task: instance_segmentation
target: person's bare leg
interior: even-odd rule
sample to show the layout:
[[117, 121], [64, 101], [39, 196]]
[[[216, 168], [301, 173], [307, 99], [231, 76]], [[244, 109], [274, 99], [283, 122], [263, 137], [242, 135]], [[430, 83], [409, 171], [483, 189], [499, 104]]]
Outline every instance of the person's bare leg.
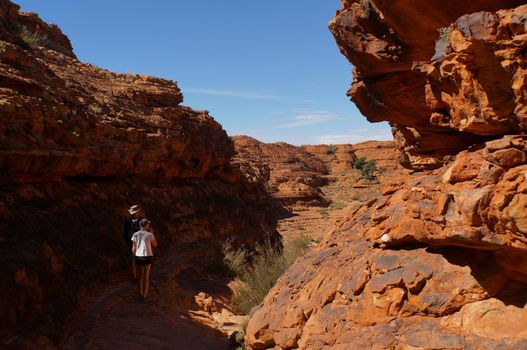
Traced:
[[132, 269], [133, 279], [136, 280], [137, 280], [137, 269], [135, 261], [135, 256], [136, 255], [132, 254], [132, 263], [131, 261]]
[[144, 287], [143, 285], [144, 298], [146, 298], [148, 294], [150, 281], [150, 278], [151, 264], [149, 264], [144, 266], [145, 275], [144, 276]]
[[144, 266], [138, 266], [139, 272], [138, 285], [139, 297], [142, 298], [143, 296], [143, 286], [144, 270]]

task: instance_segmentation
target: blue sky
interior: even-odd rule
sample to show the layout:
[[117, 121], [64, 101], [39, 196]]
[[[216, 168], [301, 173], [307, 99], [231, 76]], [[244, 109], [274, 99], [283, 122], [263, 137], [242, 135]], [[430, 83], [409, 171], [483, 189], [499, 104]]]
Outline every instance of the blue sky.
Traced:
[[345, 94], [350, 85], [352, 67], [340, 53], [326, 25], [340, 6], [340, 0], [271, 0], [263, 1], [241, 0], [171, 0], [128, 1], [14, 0], [26, 11], [37, 12], [45, 21], [58, 24], [69, 38], [79, 59], [116, 72], [130, 72], [153, 75], [177, 81], [184, 94], [184, 104], [196, 109], [207, 109], [230, 135], [246, 134], [265, 142], [284, 141], [295, 145], [325, 143], [355, 143], [370, 139], [392, 139], [387, 123], [370, 124], [358, 111]]

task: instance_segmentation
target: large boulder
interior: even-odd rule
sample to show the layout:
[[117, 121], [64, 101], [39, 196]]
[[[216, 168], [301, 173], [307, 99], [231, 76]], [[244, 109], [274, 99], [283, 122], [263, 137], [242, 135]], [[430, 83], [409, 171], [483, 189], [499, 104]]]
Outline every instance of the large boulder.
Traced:
[[527, 216], [527, 160], [522, 156], [527, 150], [527, 137], [515, 136], [489, 142], [482, 148], [466, 151], [441, 169], [407, 177], [392, 178], [384, 184], [381, 195], [350, 214], [318, 247], [296, 262], [278, 282], [252, 317], [247, 330], [249, 344], [254, 349], [326, 349], [377, 349], [446, 348], [513, 349], [527, 347], [527, 333], [522, 327], [527, 318], [527, 269], [527, 233], [525, 225]]
[[361, 0], [363, 1], [343, 1], [343, 8], [330, 23], [330, 28], [342, 52], [354, 66], [353, 83], [348, 94], [367, 118], [372, 122], [389, 121], [392, 125], [402, 164], [413, 169], [430, 169], [440, 167], [451, 156], [471, 145], [509, 133], [526, 131], [523, 94], [525, 72], [520, 63], [521, 51], [526, 42], [524, 22], [526, 7], [522, 6], [512, 10], [495, 11], [520, 5], [524, 1], [456, 1], [447, 3], [435, 1], [417, 5], [407, 1]]

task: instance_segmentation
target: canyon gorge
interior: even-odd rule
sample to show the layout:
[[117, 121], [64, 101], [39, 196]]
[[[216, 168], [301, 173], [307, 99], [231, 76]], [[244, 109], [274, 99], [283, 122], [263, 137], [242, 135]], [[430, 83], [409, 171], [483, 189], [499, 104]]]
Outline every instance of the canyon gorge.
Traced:
[[[183, 106], [183, 95], [176, 82], [144, 75], [115, 73], [78, 60], [66, 34], [8, 0], [0, 2], [0, 280], [0, 347], [16, 349], [80, 349], [131, 348], [229, 349], [229, 335], [245, 326], [245, 346], [249, 349], [527, 349], [527, 5], [518, 0], [487, 0], [417, 3], [406, 0], [345, 0], [328, 25], [342, 54], [353, 64], [353, 81], [348, 95], [370, 122], [389, 121], [395, 141], [371, 141], [355, 144], [293, 146], [283, 142], [265, 143], [248, 136], [230, 136], [207, 112]], [[291, 266], [249, 316], [238, 315], [229, 304], [231, 278], [215, 273], [224, 242], [249, 248], [267, 240], [285, 243], [306, 234], [311, 241], [310, 249]], [[121, 233], [128, 207], [139, 202], [154, 225], [160, 251], [154, 266], [152, 300], [131, 310], [136, 290], [128, 280], [128, 257]], [[370, 180], [355, 167], [358, 159], [375, 160], [378, 167]]]
[[392, 124], [400, 164], [413, 170], [412, 175], [394, 176], [383, 183], [380, 195], [348, 214], [320, 245], [294, 264], [267, 296], [262, 307], [255, 311], [247, 328], [249, 346], [254, 349], [518, 349], [527, 347], [526, 273], [527, 172], [525, 94], [525, 62], [527, 7], [520, 1], [429, 2], [421, 4], [404, 1], [342, 1], [342, 8], [329, 25], [342, 52], [354, 66], [353, 82], [348, 94], [370, 121], [387, 120]]

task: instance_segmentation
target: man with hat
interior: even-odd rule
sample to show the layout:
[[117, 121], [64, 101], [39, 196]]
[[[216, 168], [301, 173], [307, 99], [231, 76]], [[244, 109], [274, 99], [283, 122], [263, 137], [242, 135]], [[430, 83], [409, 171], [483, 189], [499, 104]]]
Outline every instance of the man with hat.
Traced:
[[[132, 247], [133, 243], [131, 239], [135, 232], [139, 231], [140, 229], [139, 223], [141, 218], [140, 218], [138, 213], [142, 211], [141, 206], [136, 204], [131, 206], [128, 210], [130, 216], [124, 223], [124, 233], [123, 237], [128, 248], [128, 254], [132, 253]], [[135, 255], [133, 252], [131, 255], [131, 260], [133, 280], [137, 280], [137, 274], [135, 260]]]

